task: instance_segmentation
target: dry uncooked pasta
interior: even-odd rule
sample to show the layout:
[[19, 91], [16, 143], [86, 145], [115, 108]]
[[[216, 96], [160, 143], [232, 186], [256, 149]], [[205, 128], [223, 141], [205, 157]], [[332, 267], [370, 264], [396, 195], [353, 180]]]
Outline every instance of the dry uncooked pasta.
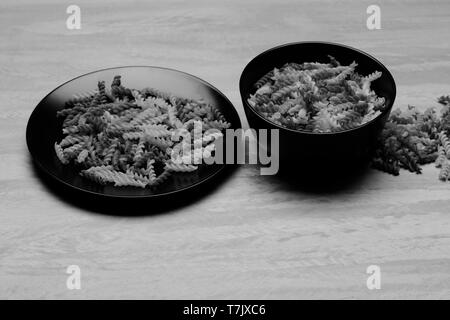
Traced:
[[265, 75], [255, 83], [256, 90], [254, 94], [249, 97], [248, 102], [255, 110], [274, 123], [288, 128], [305, 131], [320, 132], [335, 132], [353, 128], [361, 125], [373, 119], [379, 115], [385, 106], [384, 98], [378, 97], [371, 87], [371, 83], [382, 76], [378, 71], [366, 76], [362, 76], [355, 72], [356, 62], [344, 67], [332, 56], [329, 63], [306, 62], [301, 64], [295, 63], [287, 63], [281, 69], [276, 68]]
[[98, 82], [98, 90], [76, 96], [65, 104], [65, 108], [57, 112], [57, 117], [62, 118], [62, 131], [65, 136], [59, 143], [55, 143], [55, 154], [62, 163], [75, 165], [81, 168], [80, 175], [102, 184], [112, 183], [116, 186], [155, 187], [161, 184], [169, 178], [172, 172], [189, 172], [197, 170], [199, 162], [175, 161], [172, 156], [174, 150], [181, 149], [181, 144], [187, 142], [173, 136], [178, 132], [186, 132], [191, 134], [198, 121], [202, 126], [202, 137], [200, 143], [194, 143], [194, 134], [189, 142], [194, 147], [188, 155], [194, 155], [189, 160], [211, 156], [215, 149], [215, 141], [223, 136], [222, 131], [230, 126], [221, 113], [213, 106], [203, 101], [178, 97], [150, 88], [139, 90], [131, 90], [121, 85], [121, 76], [115, 76], [110, 90], [106, 90], [104, 81]]
[[440, 171], [438, 176], [441, 181], [450, 181], [450, 96], [441, 96], [437, 101], [443, 105], [440, 116], [434, 107], [429, 108], [422, 112], [417, 108], [413, 106], [409, 106], [406, 110], [397, 109], [392, 112], [379, 138], [374, 155], [373, 154], [372, 164], [375, 168], [398, 176], [401, 168], [417, 173], [421, 173], [421, 166], [433, 162]]

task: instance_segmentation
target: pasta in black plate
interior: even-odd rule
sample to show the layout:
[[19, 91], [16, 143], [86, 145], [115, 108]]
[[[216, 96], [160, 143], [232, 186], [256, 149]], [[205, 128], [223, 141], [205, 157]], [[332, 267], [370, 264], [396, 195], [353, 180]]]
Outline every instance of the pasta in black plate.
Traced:
[[57, 117], [62, 118], [64, 139], [54, 145], [57, 157], [65, 165], [73, 164], [80, 167], [80, 174], [85, 177], [101, 184], [112, 183], [116, 186], [156, 187], [168, 179], [172, 172], [190, 172], [198, 169], [198, 161], [175, 161], [171, 155], [173, 151], [180, 148], [182, 141], [173, 138], [178, 129], [192, 132], [196, 122], [200, 122], [202, 130], [202, 141], [189, 141], [194, 148], [187, 159], [211, 157], [215, 149], [215, 141], [222, 138], [222, 131], [230, 126], [222, 114], [213, 106], [200, 100], [182, 98], [151, 88], [132, 90], [121, 85], [121, 76], [115, 76], [110, 90], [107, 90], [103, 81], [98, 83], [98, 90], [77, 96], [67, 102], [64, 109], [57, 112]]

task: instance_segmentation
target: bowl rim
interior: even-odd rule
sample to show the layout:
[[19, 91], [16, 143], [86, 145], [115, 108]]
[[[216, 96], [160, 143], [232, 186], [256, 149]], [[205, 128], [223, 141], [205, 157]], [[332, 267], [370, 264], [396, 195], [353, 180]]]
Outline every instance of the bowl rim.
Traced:
[[[279, 129], [284, 130], [298, 134], [303, 134], [315, 136], [321, 136], [345, 134], [351, 132], [361, 129], [369, 125], [391, 110], [394, 104], [396, 96], [396, 85], [395, 80], [391, 73], [383, 63], [371, 55], [359, 49], [346, 45], [333, 42], [323, 41], [300, 41], [298, 42], [292, 42], [283, 44], [267, 49], [251, 59], [244, 68], [240, 77], [239, 86], [241, 97], [243, 101], [244, 110], [249, 110], [262, 120]], [[380, 114], [369, 121], [363, 124], [353, 128], [332, 132], [317, 132], [292, 129], [278, 124], [266, 118], [252, 107], [248, 102], [246, 97], [244, 97], [243, 90], [243, 82], [245, 73], [251, 64], [257, 59], [269, 53], [286, 47], [299, 45], [303, 45], [306, 44], [313, 44], [327, 45], [344, 48], [353, 51], [355, 51], [367, 57], [380, 65], [383, 73], [385, 73], [391, 81], [393, 89], [393, 97], [389, 107], [382, 110]]]
[[109, 67], [87, 72], [66, 81], [56, 87], [47, 94], [37, 103], [29, 117], [28, 120], [25, 133], [25, 138], [28, 150], [31, 156], [33, 162], [37, 165], [38, 169], [57, 181], [70, 188], [72, 188], [80, 192], [85, 193], [104, 198], [129, 199], [148, 199], [165, 197], [192, 189], [212, 179], [220, 173], [224, 171], [227, 165], [223, 164], [216, 170], [202, 179], [192, 184], [179, 189], [173, 190], [158, 194], [132, 195], [108, 194], [97, 192], [73, 185], [47, 169], [38, 159], [32, 149], [30, 140], [32, 133], [30, 128], [32, 120], [37, 114], [39, 106], [52, 94], [60, 88], [71, 82], [89, 75], [109, 70], [132, 68], [144, 68], [164, 70], [183, 74], [193, 78], [203, 84], [213, 89], [220, 96], [221, 96], [228, 105], [232, 106], [239, 122], [240, 129], [242, 126], [242, 121], [235, 107], [227, 97], [218, 89], [213, 85], [206, 81], [196, 76], [186, 72], [171, 68], [149, 65], [127, 65], [123, 66]]

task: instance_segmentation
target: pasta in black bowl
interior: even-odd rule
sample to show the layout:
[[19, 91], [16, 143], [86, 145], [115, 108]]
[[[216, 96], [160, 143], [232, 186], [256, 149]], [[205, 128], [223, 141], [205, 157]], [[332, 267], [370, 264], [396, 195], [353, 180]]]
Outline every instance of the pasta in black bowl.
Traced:
[[243, 71], [240, 80], [240, 93], [249, 124], [253, 128], [279, 129], [279, 144], [280, 156], [283, 162], [299, 163], [299, 162], [328, 164], [331, 168], [335, 162], [346, 163], [367, 158], [373, 144], [381, 130], [389, 114], [395, 99], [396, 89], [393, 77], [383, 64], [364, 52], [347, 46], [332, 43], [318, 42], [302, 42], [284, 45], [265, 51], [250, 61]]

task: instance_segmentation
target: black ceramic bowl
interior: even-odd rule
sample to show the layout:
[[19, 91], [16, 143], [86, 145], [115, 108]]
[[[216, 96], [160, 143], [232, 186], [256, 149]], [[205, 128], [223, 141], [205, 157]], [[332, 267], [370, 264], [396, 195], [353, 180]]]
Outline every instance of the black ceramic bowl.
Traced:
[[115, 187], [111, 185], [100, 185], [79, 175], [79, 170], [72, 165], [63, 165], [57, 158], [53, 147], [55, 142], [62, 140], [62, 121], [56, 117], [56, 112], [64, 107], [64, 103], [75, 95], [91, 91], [97, 87], [98, 81], [104, 80], [109, 87], [114, 75], [121, 75], [123, 86], [138, 89], [150, 87], [182, 97], [199, 99], [201, 98], [217, 107], [230, 123], [232, 128], [240, 128], [241, 124], [238, 114], [229, 100], [218, 90], [208, 83], [192, 75], [175, 70], [165, 68], [141, 66], [131, 66], [106, 69], [86, 74], [66, 82], [47, 95], [36, 107], [29, 120], [26, 133], [27, 144], [32, 157], [37, 167], [59, 182], [75, 191], [111, 198], [153, 198], [178, 194], [198, 186], [210, 180], [225, 168], [225, 164], [201, 165], [197, 171], [190, 173], [174, 173], [170, 179], [156, 189], [129, 187]]
[[[305, 163], [323, 165], [327, 163], [332, 170], [336, 170], [335, 163], [351, 163], [356, 161], [360, 162], [368, 158], [375, 140], [387, 120], [396, 96], [396, 88], [394, 80], [391, 74], [383, 64], [373, 57], [366, 53], [354, 48], [339, 44], [323, 42], [299, 42], [282, 45], [265, 51], [250, 61], [243, 71], [240, 80], [240, 92], [244, 108], [250, 127], [256, 129], [279, 129], [280, 145], [280, 168], [287, 162], [292, 163], [307, 162]], [[276, 67], [278, 68], [289, 62], [329, 62], [328, 55], [334, 56], [341, 64], [347, 65], [355, 61], [359, 64], [355, 70], [362, 75], [367, 75], [375, 71], [381, 71], [383, 76], [372, 83], [371, 87], [377, 95], [386, 99], [386, 107], [378, 117], [356, 128], [333, 133], [317, 133], [290, 129], [276, 124], [267, 119], [250, 106], [246, 99], [256, 91], [254, 84], [264, 75]]]

